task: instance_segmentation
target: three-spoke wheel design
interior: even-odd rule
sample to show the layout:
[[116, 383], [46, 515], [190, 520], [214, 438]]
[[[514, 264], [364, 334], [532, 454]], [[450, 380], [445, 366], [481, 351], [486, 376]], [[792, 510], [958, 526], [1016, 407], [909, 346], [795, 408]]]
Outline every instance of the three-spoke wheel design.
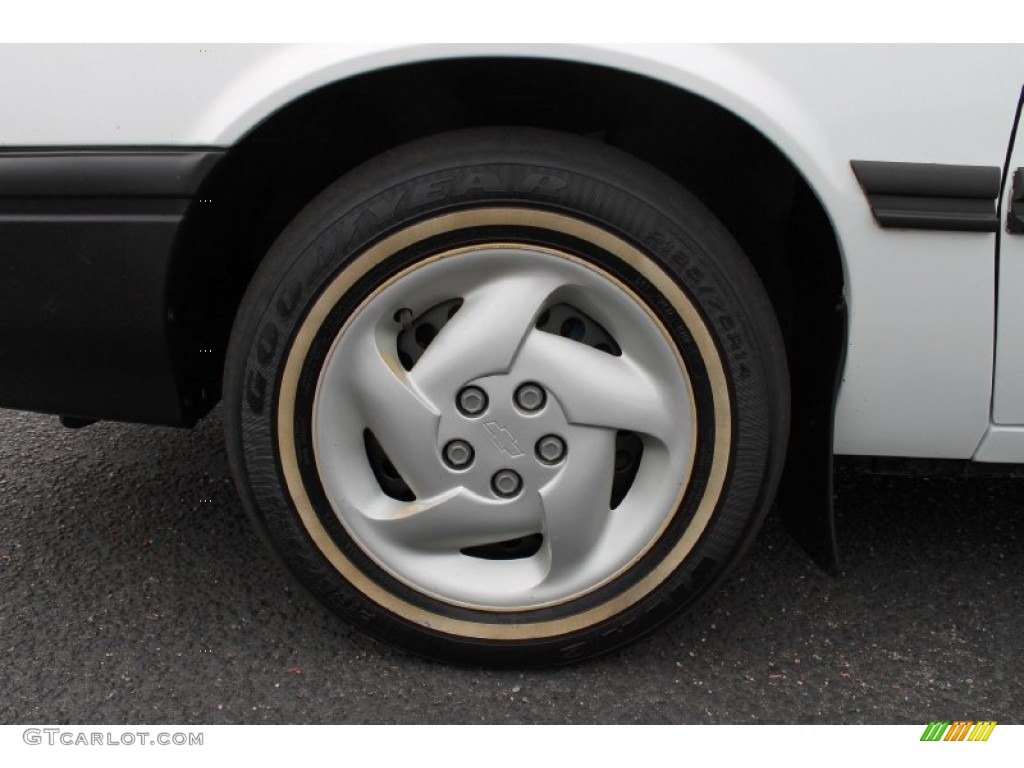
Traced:
[[523, 129], [482, 129], [438, 136], [401, 147], [347, 174], [308, 206], [281, 235], [252, 281], [233, 331], [225, 379], [228, 456], [245, 504], [270, 544], [300, 581], [341, 616], [381, 639], [416, 653], [449, 661], [496, 664], [556, 664], [601, 653], [638, 637], [694, 603], [720, 580], [753, 537], [770, 501], [787, 441], [788, 393], [782, 342], [764, 290], [737, 245], [711, 214], [672, 180], [611, 147], [570, 136]]

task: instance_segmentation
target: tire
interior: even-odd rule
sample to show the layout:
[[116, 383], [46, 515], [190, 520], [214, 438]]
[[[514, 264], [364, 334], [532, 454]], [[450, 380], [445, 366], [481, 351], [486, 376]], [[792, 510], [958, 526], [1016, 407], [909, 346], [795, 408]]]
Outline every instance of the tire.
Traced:
[[440, 135], [394, 149], [344, 176], [303, 210], [275, 242], [249, 287], [233, 329], [225, 373], [226, 433], [232, 470], [247, 510], [288, 569], [325, 604], [370, 635], [418, 655], [463, 664], [542, 666], [595, 656], [633, 640], [707, 595], [751, 542], [774, 492], [787, 441], [789, 398], [783, 343], [763, 287], [732, 237], [697, 200], [655, 169], [598, 142], [533, 129], [479, 129]]

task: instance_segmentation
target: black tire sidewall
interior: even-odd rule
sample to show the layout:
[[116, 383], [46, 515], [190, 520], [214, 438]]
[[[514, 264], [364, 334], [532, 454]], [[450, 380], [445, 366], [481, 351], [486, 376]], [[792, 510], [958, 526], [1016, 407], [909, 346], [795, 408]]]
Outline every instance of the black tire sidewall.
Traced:
[[[607, 146], [570, 136], [523, 129], [481, 129], [436, 137], [401, 147], [348, 174], [314, 200], [279, 237], [250, 284], [233, 331], [225, 372], [226, 428], [231, 467], [246, 505], [262, 533], [291, 572], [321, 600], [372, 635], [416, 653], [455, 662], [529, 665], [561, 663], [597, 654], [632, 640], [696, 601], [721, 579], [753, 537], [774, 491], [784, 452], [788, 419], [788, 394], [781, 337], [762, 287], [732, 237], [699, 202], [661, 173]], [[482, 640], [436, 631], [386, 610], [344, 580], [319, 551], [299, 519], [282, 478], [275, 423], [282, 368], [297, 329], [326, 286], [372, 244], [409, 225], [454, 211], [496, 206], [538, 208], [586, 220], [637, 246], [659, 264], [696, 306], [713, 337], [729, 383], [732, 449], [725, 486], [703, 535], [680, 566], [646, 597], [601, 624], [554, 637], [519, 641]], [[640, 292], [660, 315], [671, 315], [648, 290]]]

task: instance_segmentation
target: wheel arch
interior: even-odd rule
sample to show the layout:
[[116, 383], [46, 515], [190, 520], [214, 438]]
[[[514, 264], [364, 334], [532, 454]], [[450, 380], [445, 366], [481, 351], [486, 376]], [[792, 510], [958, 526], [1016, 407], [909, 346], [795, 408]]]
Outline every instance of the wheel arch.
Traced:
[[[176, 318], [172, 339], [183, 383], [201, 413], [219, 400], [224, 349], [243, 292], [270, 244], [304, 205], [337, 177], [387, 149], [417, 138], [456, 129], [492, 125], [523, 125], [595, 136], [654, 165], [697, 195], [722, 221], [745, 250], [767, 288], [784, 331], [793, 386], [793, 429], [779, 505], [790, 529], [818, 562], [834, 568], [836, 554], [831, 507], [832, 420], [846, 337], [844, 264], [839, 238], [821, 198], [793, 157], [805, 168], [820, 143], [811, 125], [780, 89], [763, 75], [725, 68], [723, 78], [768, 92], [809, 143], [806, 147], [787, 137], [785, 152], [774, 139], [784, 133], [756, 107], [699, 71], [679, 74], [652, 59], [620, 55], [614, 65], [589, 63], [594, 50], [562, 51], [560, 57], [515, 57], [435, 58], [391, 66], [378, 56], [361, 63], [371, 69], [309, 89], [337, 73], [329, 66], [303, 78], [278, 76], [280, 87], [242, 111], [224, 108], [207, 116], [208, 128], [232, 145], [198, 194], [178, 238], [168, 284], [168, 303]], [[251, 91], [261, 75], [259, 68], [236, 87], [241, 94]], [[700, 65], [707, 69], [722, 52], [706, 48]], [[818, 186], [829, 185], [828, 173], [811, 163]], [[690, 90], [667, 80], [687, 78]], [[260, 116], [262, 120], [242, 134], [243, 127]], [[745, 105], [748, 119], [732, 110]], [[241, 97], [224, 103], [246, 103]]]

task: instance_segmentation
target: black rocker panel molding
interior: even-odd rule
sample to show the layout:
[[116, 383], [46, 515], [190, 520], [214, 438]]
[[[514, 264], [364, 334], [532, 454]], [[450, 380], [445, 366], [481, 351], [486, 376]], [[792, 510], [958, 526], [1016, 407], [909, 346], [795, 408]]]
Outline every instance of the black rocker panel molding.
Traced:
[[193, 196], [222, 153], [217, 150], [160, 150], [0, 150], [0, 407], [32, 410], [82, 418], [98, 418], [175, 425], [191, 423], [195, 417], [190, 399], [177, 379], [169, 332], [166, 284], [177, 233]]

